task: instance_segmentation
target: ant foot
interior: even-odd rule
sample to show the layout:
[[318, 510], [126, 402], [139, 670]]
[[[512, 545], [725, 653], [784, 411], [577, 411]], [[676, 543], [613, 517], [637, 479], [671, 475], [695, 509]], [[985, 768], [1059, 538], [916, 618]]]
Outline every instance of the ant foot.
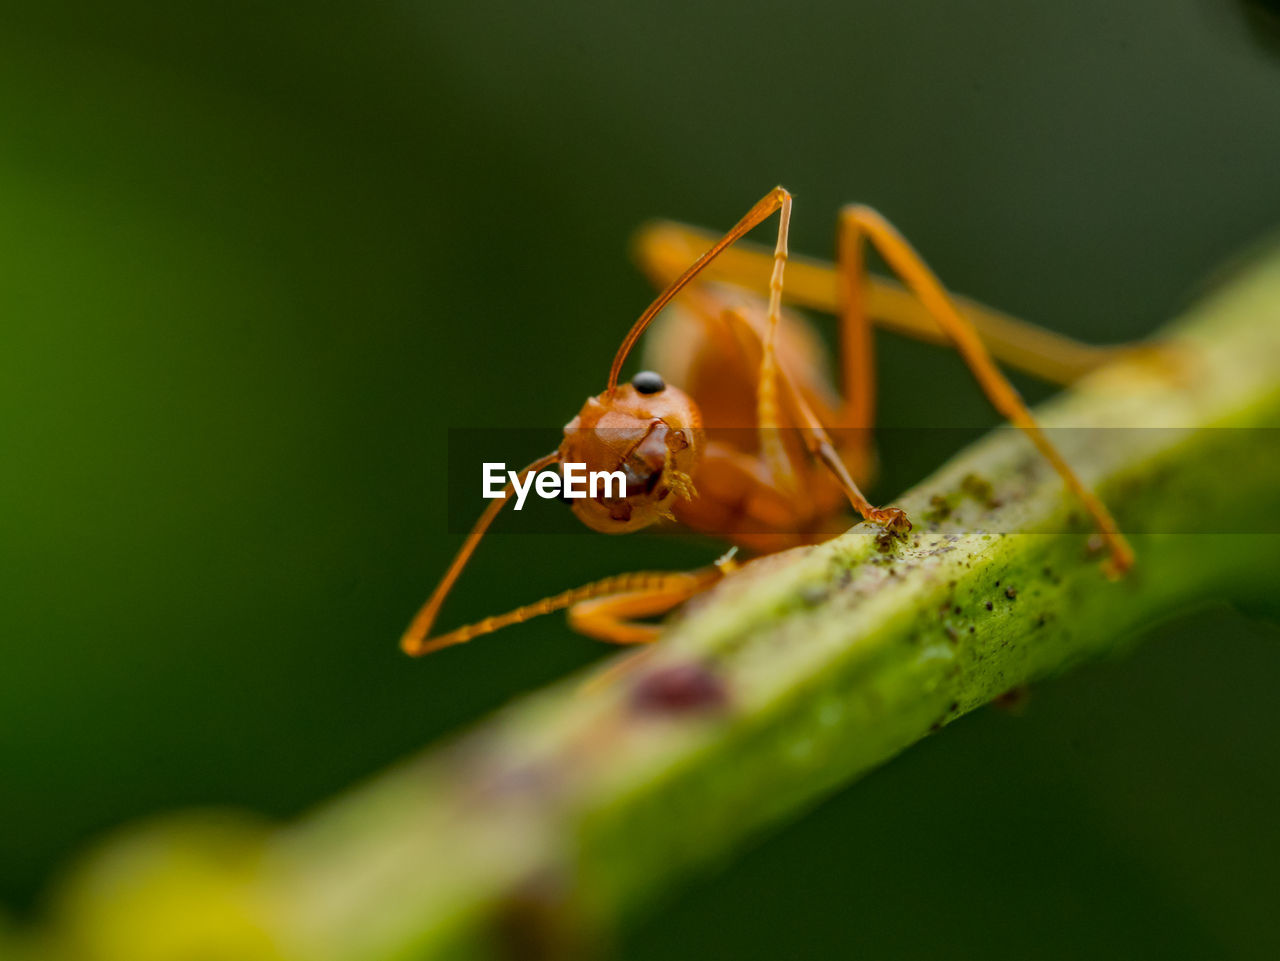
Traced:
[[[1135, 563], [1135, 555], [1125, 540], [1121, 539], [1110, 545], [1110, 554], [1101, 564], [1102, 571], [1108, 580], [1115, 581], [1122, 580]], [[1096, 533], [1089, 538], [1086, 546], [1089, 553], [1094, 554], [1098, 553], [1107, 548], [1107, 540], [1101, 533]]]
[[873, 510], [868, 516], [868, 520], [881, 524], [891, 533], [898, 535], [904, 535], [912, 529], [912, 525], [905, 512], [900, 509], [891, 507]]
[[1134, 556], [1126, 547], [1123, 551], [1114, 553], [1103, 562], [1102, 569], [1108, 580], [1117, 581], [1125, 577], [1134, 564]]

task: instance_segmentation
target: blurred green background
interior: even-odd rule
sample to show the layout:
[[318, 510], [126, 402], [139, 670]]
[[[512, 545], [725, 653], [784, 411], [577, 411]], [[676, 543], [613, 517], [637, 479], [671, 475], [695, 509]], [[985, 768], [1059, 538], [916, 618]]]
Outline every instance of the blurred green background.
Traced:
[[[724, 228], [778, 181], [795, 191], [794, 250], [826, 255], [840, 202], [868, 201], [892, 218], [953, 287], [1062, 331], [1105, 342], [1143, 335], [1178, 310], [1215, 266], [1280, 221], [1280, 66], [1233, 5], [1196, 0], [927, 3], [414, 4], [38, 4], [16, 0], [0, 11], [0, 903], [19, 918], [38, 914], [42, 892], [79, 848], [118, 824], [177, 806], [235, 805], [284, 819], [504, 701], [608, 652], [549, 618], [419, 663], [401, 657], [394, 641], [457, 547], [444, 502], [448, 427], [546, 427], [547, 448], [587, 394], [600, 390], [614, 346], [650, 295], [625, 256], [629, 231], [654, 215]], [[1137, 654], [1041, 687], [1023, 718], [984, 711], [949, 728], [718, 873], [680, 892], [621, 946], [626, 958], [1274, 957], [1279, 953], [1280, 651], [1274, 627], [1216, 608], [1158, 627]], [[487, 543], [445, 616], [476, 617], [613, 571], [705, 563], [708, 546], [669, 538], [511, 535]], [[881, 337], [881, 421], [892, 426], [973, 426], [995, 422], [955, 356]], [[941, 461], [949, 451], [885, 451], [884, 498], [917, 479], [893, 464]]]

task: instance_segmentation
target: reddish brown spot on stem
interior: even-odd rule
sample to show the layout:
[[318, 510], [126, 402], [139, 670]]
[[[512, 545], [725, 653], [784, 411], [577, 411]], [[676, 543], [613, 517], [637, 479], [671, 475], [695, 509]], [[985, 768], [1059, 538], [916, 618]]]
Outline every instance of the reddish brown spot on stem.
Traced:
[[992, 700], [992, 705], [996, 708], [1016, 716], [1024, 713], [1030, 698], [1030, 688], [1025, 685], [1020, 685], [1006, 691]]
[[722, 708], [728, 702], [728, 693], [723, 681], [703, 664], [687, 663], [666, 666], [646, 673], [635, 684], [631, 693], [631, 705], [637, 712], [652, 714], [677, 714], [712, 711]]

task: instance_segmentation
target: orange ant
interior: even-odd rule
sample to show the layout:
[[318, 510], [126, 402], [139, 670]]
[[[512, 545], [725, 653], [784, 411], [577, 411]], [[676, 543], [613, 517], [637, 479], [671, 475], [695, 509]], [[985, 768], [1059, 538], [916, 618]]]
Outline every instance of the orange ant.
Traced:
[[[827, 539], [839, 533], [846, 502], [864, 519], [901, 534], [912, 526], [900, 508], [872, 506], [858, 487], [873, 469], [869, 433], [873, 418], [872, 322], [914, 337], [955, 346], [995, 409], [1027, 434], [1092, 517], [1109, 552], [1108, 573], [1117, 577], [1133, 564], [1133, 554], [1107, 509], [1074, 473], [996, 365], [994, 357], [1051, 381], [1069, 382], [1125, 348], [1092, 348], [950, 295], [909, 243], [876, 211], [858, 204], [840, 210], [836, 264], [797, 260], [788, 267], [788, 233], [793, 197], [779, 186], [763, 198], [721, 238], [670, 222], [650, 226], [638, 240], [641, 266], [661, 292], [628, 331], [613, 360], [604, 392], [589, 399], [564, 430], [560, 447], [519, 472], [518, 479], [556, 464], [583, 463], [591, 470], [622, 470], [629, 480], [621, 496], [574, 499], [572, 510], [590, 529], [623, 534], [664, 520], [719, 537], [758, 555]], [[735, 568], [731, 553], [712, 566], [691, 572], [639, 572], [610, 577], [429, 638], [443, 601], [514, 487], [509, 483], [502, 498], [493, 500], [477, 521], [448, 570], [401, 640], [404, 652], [419, 656], [564, 607], [579, 632], [620, 645], [654, 641], [662, 628], [639, 619], [660, 615], [706, 589]], [[681, 389], [649, 370], [620, 385], [619, 376], [631, 349], [663, 309], [682, 291], [698, 322], [655, 332], [655, 362]], [[806, 322], [781, 310], [784, 300], [839, 316], [844, 397], [839, 397], [823, 372], [817, 339]], [[776, 245], [769, 251], [734, 243], [775, 213], [779, 215]], [[869, 241], [903, 285], [868, 274], [862, 254]], [[745, 291], [768, 292], [764, 310]], [[833, 442], [827, 428], [838, 429], [842, 444]]]

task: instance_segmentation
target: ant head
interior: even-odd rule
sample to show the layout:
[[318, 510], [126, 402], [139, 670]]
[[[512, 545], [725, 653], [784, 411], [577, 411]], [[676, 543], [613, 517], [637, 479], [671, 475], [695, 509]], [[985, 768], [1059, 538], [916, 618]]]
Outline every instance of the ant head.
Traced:
[[695, 494], [690, 478], [702, 449], [701, 414], [688, 394], [665, 384], [658, 374], [645, 371], [636, 375], [632, 382], [588, 399], [577, 416], [566, 426], [558, 457], [560, 463], [585, 463], [587, 472], [621, 472], [627, 481], [622, 496], [602, 496], [609, 491], [605, 484], [597, 488], [601, 496], [573, 499], [573, 511], [589, 528], [606, 533], [624, 533], [642, 528], [662, 518], [670, 518], [676, 499], [689, 499]]

